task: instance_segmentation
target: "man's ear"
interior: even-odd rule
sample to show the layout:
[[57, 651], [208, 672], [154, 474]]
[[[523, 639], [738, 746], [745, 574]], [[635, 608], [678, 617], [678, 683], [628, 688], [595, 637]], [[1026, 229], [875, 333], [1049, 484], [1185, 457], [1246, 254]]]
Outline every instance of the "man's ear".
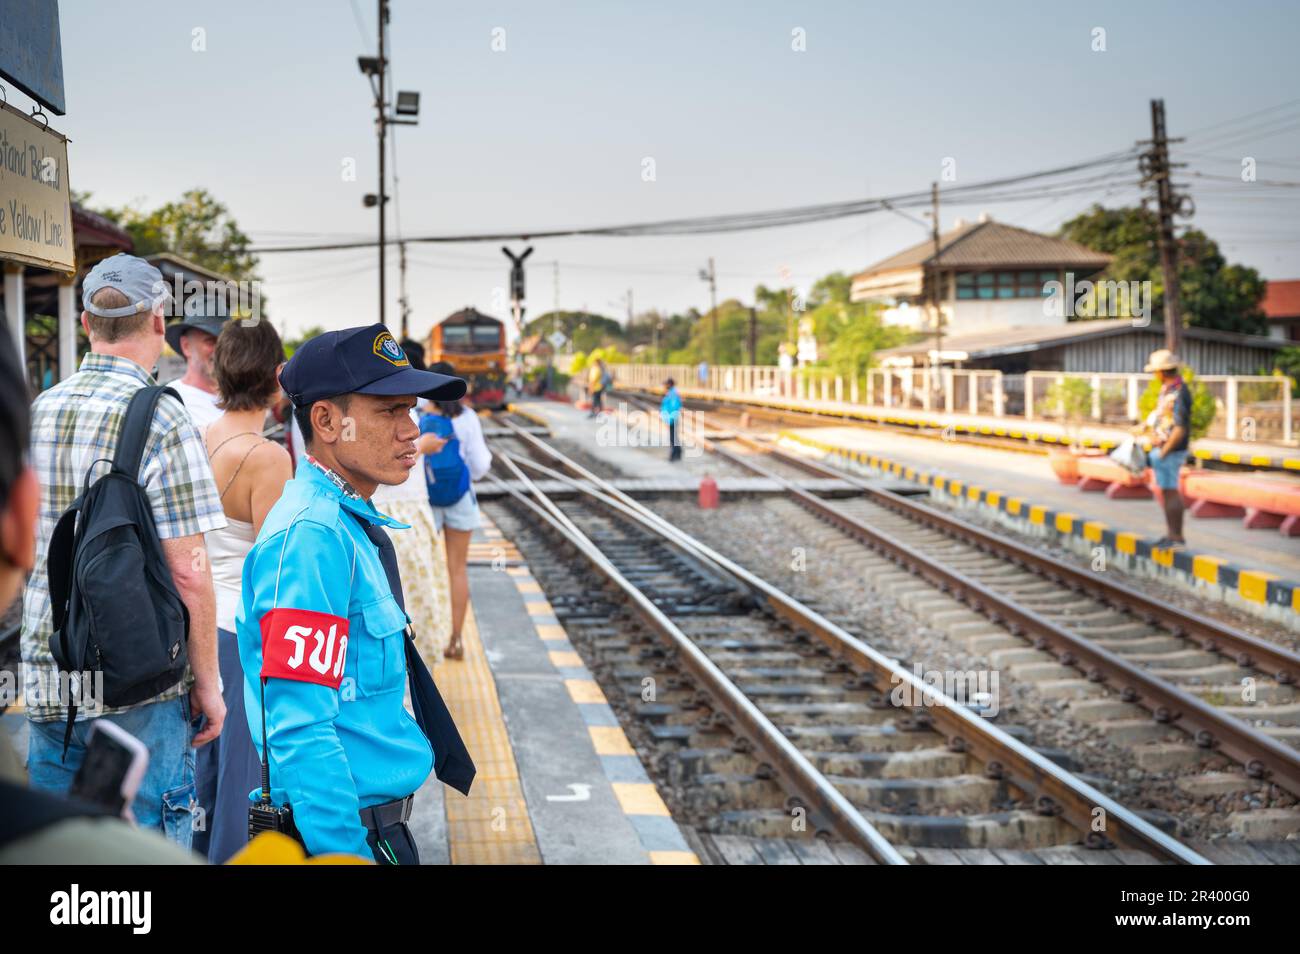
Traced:
[[86, 334], [88, 340], [92, 339], [91, 331], [88, 320], [88, 312], [82, 311], [80, 319], [81, 325]]
[[0, 554], [11, 564], [26, 572], [32, 571], [35, 559], [35, 537], [39, 497], [39, 485], [33, 469], [29, 466], [23, 468], [11, 488], [5, 509], [0, 514]]
[[340, 440], [343, 427], [343, 413], [341, 408], [333, 402], [325, 400], [313, 402], [311, 409], [311, 420], [314, 439], [326, 444], [332, 445]]

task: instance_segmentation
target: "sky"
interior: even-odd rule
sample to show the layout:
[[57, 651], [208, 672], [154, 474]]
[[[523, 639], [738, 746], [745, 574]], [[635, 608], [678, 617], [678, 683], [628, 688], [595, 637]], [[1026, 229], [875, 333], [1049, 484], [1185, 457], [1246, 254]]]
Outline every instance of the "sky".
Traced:
[[[948, 168], [958, 185], [1063, 165], [1129, 147], [1150, 135], [1149, 99], [1164, 97], [1176, 158], [1222, 180], [1191, 179], [1198, 226], [1220, 241], [1230, 260], [1254, 266], [1267, 278], [1300, 278], [1300, 189], [1239, 182], [1243, 157], [1255, 158], [1257, 180], [1300, 181], [1300, 76], [1293, 65], [1300, 4], [1277, 2], [1018, 2], [700, 2], [426, 2], [391, 0], [392, 86], [421, 92], [420, 124], [396, 128], [398, 200], [390, 205], [389, 228], [411, 236], [592, 226], [832, 202], [925, 189]], [[70, 183], [98, 204], [155, 206], [197, 185], [224, 202], [257, 245], [375, 239], [377, 215], [361, 199], [377, 187], [373, 97], [355, 57], [375, 53], [375, 0], [61, 0], [60, 9], [68, 113], [51, 124], [70, 137]], [[708, 309], [709, 289], [698, 271], [715, 259], [719, 297], [751, 300], [755, 285], [807, 287], [830, 270], [853, 272], [928, 237], [921, 223], [882, 213], [801, 226], [715, 236], [539, 239], [528, 263], [528, 317], [559, 307], [625, 317], [629, 290], [635, 311]], [[378, 320], [376, 249], [262, 255], [260, 268], [270, 316], [283, 332], [366, 324]], [[414, 336], [466, 304], [505, 317], [508, 262], [495, 243], [408, 246], [408, 295]], [[944, 203], [942, 226], [987, 212], [996, 220], [1049, 232], [1096, 201], [1135, 202], [1137, 172], [1125, 167], [1087, 193], [979, 207]], [[388, 256], [388, 323], [398, 325], [398, 253]], [[10, 103], [31, 106], [10, 88]]]

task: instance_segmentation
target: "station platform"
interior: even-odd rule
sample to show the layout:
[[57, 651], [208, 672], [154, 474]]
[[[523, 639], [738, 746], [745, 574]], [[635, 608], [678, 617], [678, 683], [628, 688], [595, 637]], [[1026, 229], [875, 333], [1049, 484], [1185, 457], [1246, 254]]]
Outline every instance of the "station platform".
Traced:
[[425, 657], [479, 771], [467, 798], [430, 777], [417, 797], [411, 824], [426, 863], [698, 864], [600, 690], [575, 650], [537, 583], [515, 549], [485, 517], [471, 544], [471, 611], [463, 634], [464, 660]]
[[684, 440], [682, 458], [676, 462], [669, 462], [670, 446], [667, 441], [667, 430], [657, 418], [629, 405], [621, 407], [618, 399], [606, 402], [606, 413], [592, 419], [585, 411], [565, 402], [541, 400], [526, 400], [511, 405], [512, 411], [547, 427], [554, 438], [579, 446], [589, 455], [624, 473], [643, 481], [671, 486], [689, 478], [697, 487], [699, 478], [707, 475], [716, 476], [717, 463], [702, 447], [692, 444], [689, 434]]
[[[485, 517], [472, 539], [470, 557], [471, 605], [463, 633], [464, 659], [449, 661], [425, 646], [420, 648], [478, 770], [468, 797], [429, 777], [417, 794], [410, 823], [423, 864], [699, 864], [622, 730], [615, 715], [517, 551]], [[0, 731], [7, 731], [20, 758], [25, 758], [28, 729], [21, 702], [0, 715]]]
[[1111, 564], [1143, 575], [1168, 579], [1295, 629], [1300, 628], [1300, 539], [1285, 537], [1272, 530], [1246, 530], [1238, 520], [1185, 518], [1184, 533], [1190, 544], [1183, 550], [1158, 550], [1151, 545], [1166, 532], [1162, 510], [1153, 499], [1115, 499], [1059, 483], [1043, 457], [989, 447], [975, 448], [957, 441], [940, 441], [889, 431], [848, 425], [783, 429], [778, 440], [792, 449], [835, 458], [854, 469], [904, 478], [923, 484], [958, 505], [982, 508], [994, 517], [1040, 536], [1055, 534], [1060, 542], [1079, 544], [1071, 548], [1086, 553], [1096, 546], [1108, 547], [1117, 559]]
[[[695, 399], [816, 414], [890, 427], [947, 432], [960, 443], [965, 435], [1023, 443], [1025, 450], [1044, 451], [1039, 445], [1055, 446], [1070, 443], [1065, 428], [1057, 422], [1016, 417], [935, 411], [803, 398], [768, 396], [715, 391], [678, 385], [678, 390], [684, 400]], [[1192, 456], [1197, 459], [1269, 470], [1300, 471], [1300, 447], [1280, 443], [1202, 438], [1192, 443]], [[1114, 448], [1128, 435], [1127, 428], [1087, 424], [1081, 428], [1081, 442], [1084, 446]]]

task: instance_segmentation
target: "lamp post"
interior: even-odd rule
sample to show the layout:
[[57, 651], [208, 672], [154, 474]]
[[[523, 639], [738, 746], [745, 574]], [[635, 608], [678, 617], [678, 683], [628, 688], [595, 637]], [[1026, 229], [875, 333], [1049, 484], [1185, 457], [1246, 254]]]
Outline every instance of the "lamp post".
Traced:
[[368, 194], [362, 199], [365, 207], [378, 206], [379, 297], [379, 321], [386, 324], [386, 204], [388, 200], [386, 192], [385, 151], [386, 130], [389, 125], [414, 125], [418, 123], [419, 92], [400, 91], [397, 95], [395, 116], [388, 116], [385, 92], [385, 81], [388, 63], [385, 44], [387, 23], [389, 19], [388, 0], [378, 0], [378, 56], [358, 56], [357, 61], [360, 72], [370, 80], [375, 99], [378, 148], [378, 194]]
[[714, 260], [711, 256], [708, 261], [708, 269], [699, 269], [699, 278], [710, 285], [711, 301], [710, 363], [716, 366], [718, 358], [718, 321], [716, 291], [716, 274]]

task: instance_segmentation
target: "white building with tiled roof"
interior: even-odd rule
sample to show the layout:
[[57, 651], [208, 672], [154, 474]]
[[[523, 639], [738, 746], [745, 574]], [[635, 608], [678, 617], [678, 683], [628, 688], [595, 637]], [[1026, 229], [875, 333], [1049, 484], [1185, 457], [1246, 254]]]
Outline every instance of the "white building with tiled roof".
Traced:
[[877, 301], [886, 304], [881, 316], [886, 323], [933, 332], [930, 291], [937, 283], [945, 336], [1017, 328], [1063, 327], [1068, 319], [1059, 308], [1044, 307], [1050, 281], [1065, 282], [1069, 272], [1076, 283], [1096, 275], [1106, 267], [1111, 257], [1073, 242], [1003, 224], [982, 216], [978, 222], [958, 221], [956, 227], [941, 236], [937, 255], [932, 241], [927, 240], [879, 262], [854, 277], [851, 294], [854, 301]]

